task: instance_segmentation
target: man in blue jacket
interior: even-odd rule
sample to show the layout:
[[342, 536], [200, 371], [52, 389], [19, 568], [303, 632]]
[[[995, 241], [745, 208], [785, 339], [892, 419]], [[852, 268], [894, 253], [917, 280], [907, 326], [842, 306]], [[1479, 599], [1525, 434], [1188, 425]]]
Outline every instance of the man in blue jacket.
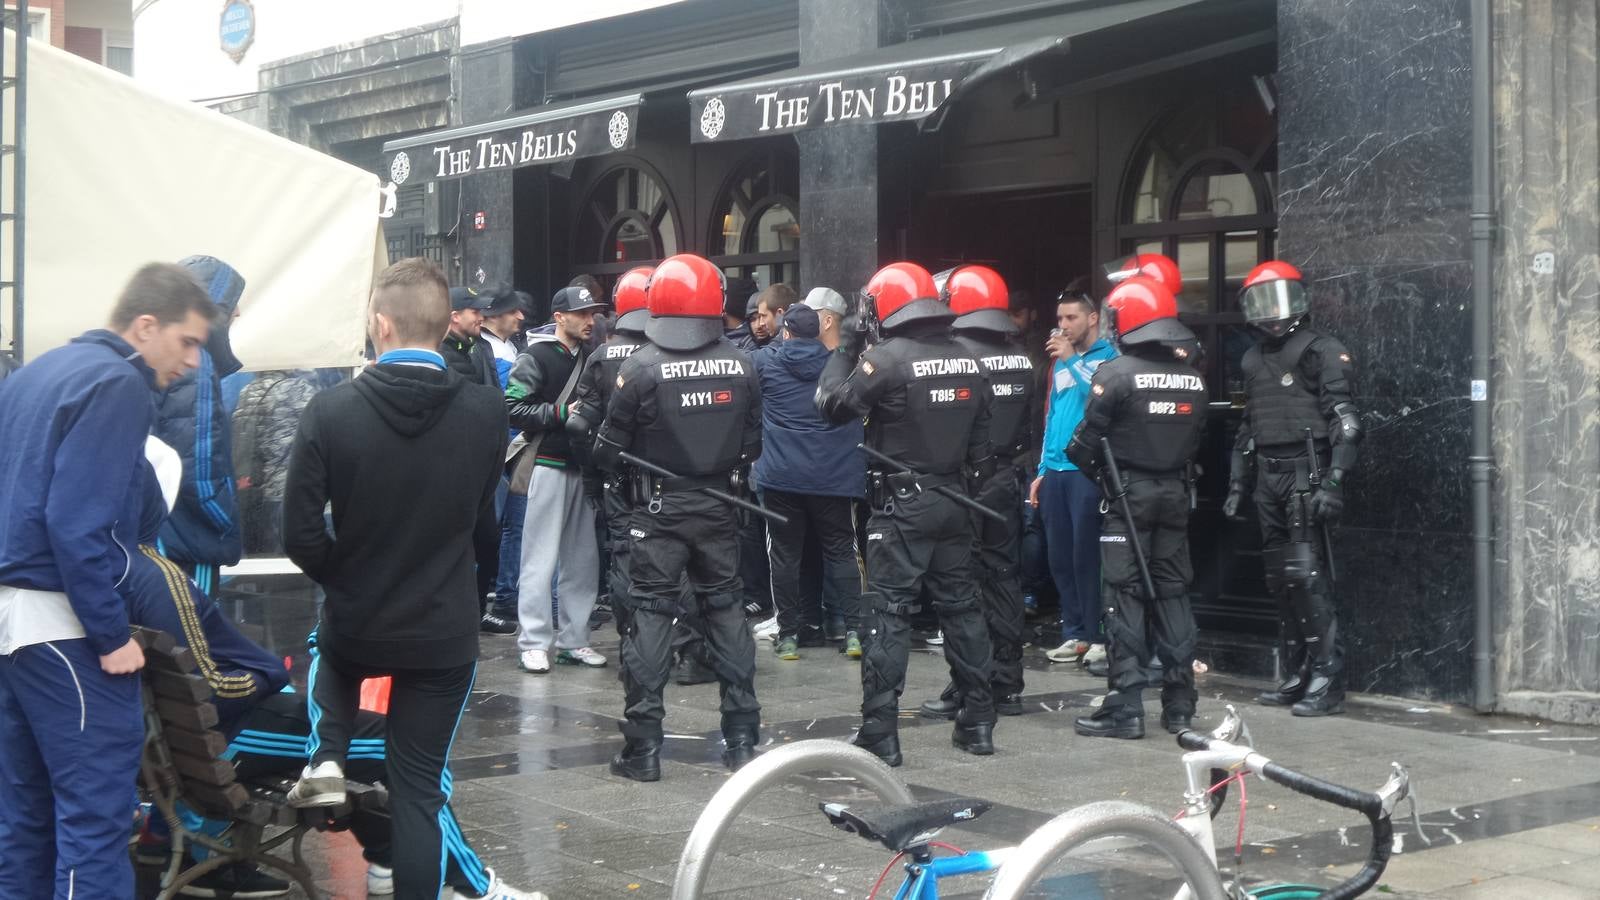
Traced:
[[224, 408], [221, 380], [243, 368], [230, 346], [229, 329], [245, 286], [245, 279], [225, 262], [209, 256], [190, 256], [179, 263], [205, 289], [219, 312], [195, 371], [173, 382], [157, 397], [154, 435], [179, 452], [185, 470], [177, 506], [161, 529], [160, 548], [168, 558], [180, 564], [208, 594], [215, 594], [219, 567], [236, 563], [242, 555], [242, 539], [232, 460], [230, 416]]
[[153, 421], [152, 389], [163, 389], [197, 366], [216, 308], [200, 285], [182, 267], [155, 262], [140, 269], [123, 290], [105, 330], [95, 330], [39, 357], [7, 379], [0, 398], [0, 610], [0, 848], [0, 897], [53, 896], [118, 898], [133, 896], [133, 878], [127, 848], [143, 729], [139, 680], [144, 654], [130, 638], [128, 614], [119, 590], [136, 547], [145, 487], [144, 446]]
[[801, 631], [820, 639], [823, 625], [820, 605], [804, 609], [799, 584], [800, 563], [808, 532], [814, 532], [822, 549], [824, 583], [844, 612], [846, 632], [845, 654], [860, 659], [861, 577], [854, 531], [853, 501], [864, 496], [866, 465], [860, 449], [864, 429], [860, 420], [834, 426], [819, 414], [815, 401], [817, 382], [831, 353], [818, 339], [821, 321], [815, 308], [794, 303], [782, 317], [783, 337], [752, 354], [761, 382], [763, 405], [763, 451], [751, 472], [766, 507], [789, 518], [789, 524], [767, 523], [772, 592], [778, 620], [777, 656], [786, 660], [798, 660]]

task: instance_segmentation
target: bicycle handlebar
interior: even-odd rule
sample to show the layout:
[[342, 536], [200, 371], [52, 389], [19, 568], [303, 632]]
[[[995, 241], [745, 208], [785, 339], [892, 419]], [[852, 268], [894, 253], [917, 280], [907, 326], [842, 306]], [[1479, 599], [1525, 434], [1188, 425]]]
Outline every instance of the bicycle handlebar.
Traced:
[[1387, 782], [1375, 793], [1342, 786], [1277, 764], [1251, 750], [1192, 731], [1183, 731], [1177, 738], [1179, 745], [1188, 751], [1238, 752], [1245, 768], [1304, 796], [1364, 814], [1371, 826], [1372, 834], [1367, 861], [1355, 875], [1321, 894], [1322, 900], [1351, 900], [1372, 889], [1384, 871], [1392, 853], [1393, 837], [1391, 814], [1397, 804], [1409, 794], [1409, 773], [1398, 763], [1392, 763], [1393, 770]]

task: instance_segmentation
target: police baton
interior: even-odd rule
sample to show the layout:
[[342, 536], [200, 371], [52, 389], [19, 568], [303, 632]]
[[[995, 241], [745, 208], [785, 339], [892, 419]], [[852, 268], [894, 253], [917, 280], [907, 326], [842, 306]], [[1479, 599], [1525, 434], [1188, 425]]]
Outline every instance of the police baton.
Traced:
[[1147, 560], [1139, 538], [1137, 525], [1117, 463], [1108, 438], [1102, 436], [1100, 440], [1101, 453], [1104, 461], [1104, 475], [1113, 500], [1118, 503], [1128, 531], [1127, 538], [1136, 561], [1143, 588], [1149, 601], [1154, 603], [1157, 597]]
[[[1321, 484], [1322, 478], [1312, 429], [1307, 427], [1305, 431], [1308, 454], [1309, 475], [1308, 479], [1313, 496]], [[1327, 521], [1318, 522], [1324, 553], [1324, 560], [1330, 581], [1337, 581], [1336, 571], [1331, 540], [1331, 535]]]
[[[728, 493], [711, 487], [699, 487], [692, 489], [729, 504], [749, 511], [781, 524], [789, 524], [789, 520], [786, 516], [773, 512], [758, 504], [752, 503]], [[623, 461], [652, 474], [665, 479], [677, 479], [681, 477], [671, 471], [626, 451], [620, 451], [617, 456]]]
[[[979, 503], [961, 492], [953, 489], [948, 485], [940, 485], [932, 490], [982, 515], [1003, 523], [1007, 521], [1004, 515]], [[888, 455], [862, 443], [857, 446], [871, 457], [916, 477], [921, 477], [921, 473]]]

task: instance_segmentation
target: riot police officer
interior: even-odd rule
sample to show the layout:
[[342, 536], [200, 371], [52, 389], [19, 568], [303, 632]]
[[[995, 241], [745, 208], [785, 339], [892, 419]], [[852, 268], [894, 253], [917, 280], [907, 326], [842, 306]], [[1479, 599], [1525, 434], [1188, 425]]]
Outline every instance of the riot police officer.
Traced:
[[1248, 273], [1239, 299], [1244, 314], [1264, 338], [1242, 358], [1246, 400], [1245, 416], [1235, 441], [1225, 515], [1234, 519], [1254, 476], [1253, 497], [1261, 527], [1266, 581], [1278, 602], [1280, 619], [1280, 683], [1257, 698], [1263, 705], [1290, 706], [1295, 716], [1323, 716], [1343, 712], [1343, 662], [1329, 568], [1327, 526], [1338, 518], [1344, 506], [1343, 484], [1355, 461], [1363, 429], [1354, 400], [1354, 369], [1350, 352], [1336, 339], [1307, 325], [1308, 300], [1300, 272], [1292, 265], [1276, 260], [1263, 263]]
[[[629, 270], [618, 279], [613, 291], [613, 307], [616, 317], [608, 340], [591, 354], [575, 388], [565, 427], [578, 439], [592, 439], [591, 431], [602, 422], [622, 366], [645, 341], [645, 327], [649, 317], [645, 290], [654, 267], [643, 266]], [[602, 473], [602, 485], [599, 499], [603, 509], [608, 548], [606, 583], [611, 598], [627, 597], [628, 519], [631, 514], [630, 491], [632, 472], [631, 467], [623, 466], [619, 472]], [[627, 603], [617, 603], [615, 607], [620, 633], [624, 631], [622, 619], [627, 615]]]
[[[961, 701], [951, 741], [958, 749], [978, 755], [993, 754], [994, 709], [989, 686], [991, 649], [971, 570], [974, 533], [968, 510], [951, 495], [965, 490], [968, 472], [984, 481], [993, 468], [989, 436], [991, 393], [978, 360], [949, 334], [952, 313], [940, 300], [931, 274], [913, 263], [894, 263], [873, 275], [865, 290], [864, 310], [827, 363], [818, 383], [817, 402], [823, 417], [837, 423], [866, 418], [866, 446], [897, 460], [900, 470], [876, 458], [869, 473], [870, 507], [865, 549], [869, 588], [862, 598], [871, 615], [862, 664], [863, 723], [853, 742], [896, 767], [902, 762], [897, 725], [898, 700], [903, 690], [909, 651], [910, 619], [927, 595], [943, 626], [945, 655]], [[862, 352], [870, 320], [880, 316], [884, 340]]]
[[[1020, 576], [1020, 546], [1022, 531], [1021, 461], [1030, 449], [1037, 381], [1032, 360], [1016, 339], [1018, 330], [1009, 313], [1009, 292], [1001, 275], [986, 266], [968, 265], [952, 270], [941, 284], [941, 295], [956, 318], [951, 326], [957, 342], [978, 358], [988, 378], [993, 399], [990, 434], [996, 464], [994, 473], [982, 483], [974, 499], [1004, 516], [1003, 522], [973, 513], [975, 534], [974, 561], [983, 613], [987, 623], [993, 658], [990, 683], [997, 714], [1020, 715], [1023, 684], [1022, 650], [1025, 619]], [[920, 713], [929, 718], [954, 718], [961, 706], [956, 685], [952, 682], [938, 698], [923, 703]]]
[[1079, 735], [1136, 739], [1144, 736], [1142, 693], [1148, 679], [1145, 667], [1154, 653], [1163, 663], [1161, 724], [1172, 734], [1189, 727], [1195, 710], [1193, 659], [1197, 630], [1188, 596], [1193, 574], [1188, 548], [1188, 523], [1193, 489], [1189, 471], [1205, 424], [1206, 385], [1192, 364], [1193, 333], [1178, 321], [1175, 298], [1164, 285], [1146, 276], [1133, 276], [1122, 281], [1110, 292], [1105, 305], [1121, 355], [1095, 371], [1084, 417], [1066, 449], [1070, 461], [1099, 480], [1108, 502], [1100, 540], [1109, 664], [1109, 694], [1095, 714], [1075, 720]]
[[639, 781], [658, 781], [663, 712], [662, 693], [671, 667], [670, 642], [685, 572], [705, 623], [707, 655], [720, 683], [724, 764], [735, 770], [753, 758], [759, 738], [759, 708], [754, 691], [755, 647], [740, 604], [735, 508], [704, 492], [703, 488], [728, 489], [734, 472], [758, 457], [761, 447], [760, 384], [749, 356], [723, 340], [721, 323], [724, 289], [720, 270], [705, 258], [683, 253], [663, 261], [648, 280], [649, 317], [644, 329], [651, 343], [636, 350], [619, 371], [607, 414], [595, 441], [595, 462], [608, 471], [619, 471], [622, 451], [674, 474], [670, 479], [640, 472], [636, 480], [638, 494], [629, 520], [628, 619], [622, 641], [625, 696], [624, 748], [611, 762], [612, 773]]

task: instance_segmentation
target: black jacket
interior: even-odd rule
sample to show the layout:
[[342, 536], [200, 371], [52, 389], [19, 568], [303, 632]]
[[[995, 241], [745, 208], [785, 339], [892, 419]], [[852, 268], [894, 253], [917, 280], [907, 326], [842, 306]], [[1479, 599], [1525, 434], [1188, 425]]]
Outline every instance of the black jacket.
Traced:
[[[573, 447], [566, 430], [567, 409], [556, 404], [575, 368], [583, 364], [588, 352], [581, 347], [576, 352], [568, 351], [555, 335], [531, 334], [527, 350], [519, 356], [511, 372], [505, 393], [505, 401], [511, 425], [522, 430], [529, 441], [540, 440], [536, 458], [537, 464], [563, 468], [570, 462], [583, 462], [583, 457], [573, 458]], [[576, 386], [566, 405], [572, 406], [577, 400]]]
[[[453, 372], [406, 365], [376, 365], [354, 380], [318, 394], [305, 410], [291, 455], [284, 507], [285, 553], [328, 594], [318, 632], [319, 645], [343, 658], [369, 665], [403, 668], [447, 668], [478, 659], [479, 608], [474, 568], [474, 529], [488, 521], [502, 472], [508, 425], [498, 390], [470, 384]], [[323, 509], [331, 500], [334, 538], [325, 530]]]
[[458, 338], [453, 333], [447, 334], [439, 349], [451, 371], [458, 373], [472, 383], [498, 388], [499, 381], [492, 350], [486, 342], [477, 338]]

